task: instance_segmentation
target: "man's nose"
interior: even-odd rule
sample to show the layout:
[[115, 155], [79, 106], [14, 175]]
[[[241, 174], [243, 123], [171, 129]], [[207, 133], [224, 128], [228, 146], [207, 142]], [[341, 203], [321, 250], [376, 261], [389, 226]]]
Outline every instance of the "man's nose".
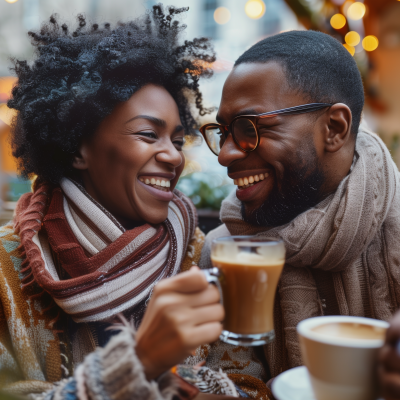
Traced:
[[218, 156], [218, 162], [223, 166], [228, 167], [236, 161], [247, 157], [247, 153], [241, 151], [234, 141], [231, 134], [229, 134], [224, 143], [222, 147]]

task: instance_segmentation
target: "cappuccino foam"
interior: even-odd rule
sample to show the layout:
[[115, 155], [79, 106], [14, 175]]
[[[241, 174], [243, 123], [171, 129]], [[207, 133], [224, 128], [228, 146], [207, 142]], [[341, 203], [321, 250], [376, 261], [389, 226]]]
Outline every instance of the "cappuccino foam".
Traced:
[[349, 322], [336, 322], [334, 323], [329, 323], [317, 326], [310, 330], [321, 335], [328, 336], [333, 338], [346, 339], [373, 340], [384, 340], [385, 336], [386, 328], [378, 327], [371, 325]]

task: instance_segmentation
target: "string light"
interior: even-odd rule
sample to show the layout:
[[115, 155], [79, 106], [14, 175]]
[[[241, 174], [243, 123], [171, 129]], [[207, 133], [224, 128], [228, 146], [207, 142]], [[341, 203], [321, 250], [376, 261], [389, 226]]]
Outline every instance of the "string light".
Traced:
[[345, 37], [345, 41], [349, 46], [353, 46], [353, 47], [359, 44], [361, 39], [359, 34], [358, 33], [354, 31], [351, 31], [347, 33]]
[[353, 57], [355, 53], [355, 49], [354, 47], [349, 45], [346, 43], [342, 45], [349, 51], [349, 52]]
[[363, 45], [364, 50], [368, 51], [372, 51], [376, 50], [379, 45], [379, 41], [378, 41], [377, 37], [373, 36], [374, 35], [369, 35], [364, 38], [362, 42], [362, 47]]
[[220, 7], [216, 9], [214, 13], [214, 18], [215, 22], [222, 25], [228, 23], [231, 17], [231, 14], [229, 10], [227, 8], [223, 7]]
[[359, 2], [355, 2], [348, 7], [347, 12], [347, 17], [350, 19], [355, 20], [359, 20], [364, 17], [366, 11], [366, 7], [363, 3]]
[[245, 12], [248, 17], [253, 19], [257, 19], [261, 18], [264, 14], [266, 9], [265, 4], [262, 0], [248, 0], [245, 6]]
[[331, 25], [334, 29], [340, 29], [344, 27], [346, 23], [346, 19], [344, 15], [340, 14], [336, 14], [334, 15], [333, 15], [330, 21]]

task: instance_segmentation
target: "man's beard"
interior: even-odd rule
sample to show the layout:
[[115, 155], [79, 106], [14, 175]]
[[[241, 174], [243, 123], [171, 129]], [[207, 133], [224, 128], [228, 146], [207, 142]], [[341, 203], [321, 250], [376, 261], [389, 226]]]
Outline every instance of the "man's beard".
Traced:
[[266, 201], [257, 209], [249, 213], [246, 213], [244, 204], [242, 203], [241, 211], [243, 219], [247, 222], [257, 226], [274, 227], [283, 225], [290, 222], [297, 216], [318, 204], [321, 200], [321, 188], [324, 182], [324, 175], [319, 163], [314, 147], [311, 148], [307, 156], [308, 159], [304, 166], [304, 161], [299, 160], [299, 163], [292, 163], [291, 167], [287, 169], [282, 180], [281, 188], [279, 190], [276, 182]]

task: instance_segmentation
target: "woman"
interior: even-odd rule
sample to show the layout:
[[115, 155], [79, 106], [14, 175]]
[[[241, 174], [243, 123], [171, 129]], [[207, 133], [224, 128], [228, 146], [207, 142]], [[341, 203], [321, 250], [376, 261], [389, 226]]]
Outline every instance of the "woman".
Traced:
[[[34, 396], [43, 393], [47, 399], [166, 398], [185, 392], [189, 399], [199, 391], [166, 371], [182, 361], [200, 345], [216, 340], [221, 331], [223, 313], [217, 289], [208, 285], [203, 274], [196, 268], [173, 277], [197, 263], [204, 237], [196, 227], [196, 211], [189, 199], [174, 189], [184, 165], [182, 150], [185, 134], [191, 134], [196, 126], [187, 96], [193, 97], [200, 114], [206, 113], [198, 87], [199, 77], [212, 75], [205, 66], [216, 59], [207, 39], [197, 39], [178, 45], [178, 34], [185, 27], [173, 19], [184, 9], [169, 8], [166, 15], [160, 6], [154, 6], [153, 14], [111, 29], [109, 24], [88, 26], [84, 17], [79, 16], [79, 28], [72, 33], [54, 17], [36, 33], [30, 33], [37, 54], [33, 64], [15, 60], [15, 71], [19, 79], [7, 106], [18, 111], [12, 134], [13, 152], [25, 177], [37, 176], [31, 193], [22, 197], [17, 206], [13, 223], [0, 229], [0, 387], [11, 393]], [[235, 388], [226, 375], [204, 369], [189, 371], [195, 383], [205, 390], [237, 396]], [[121, 313], [126, 326], [119, 333], [108, 329]], [[136, 335], [130, 325], [140, 326]]]

